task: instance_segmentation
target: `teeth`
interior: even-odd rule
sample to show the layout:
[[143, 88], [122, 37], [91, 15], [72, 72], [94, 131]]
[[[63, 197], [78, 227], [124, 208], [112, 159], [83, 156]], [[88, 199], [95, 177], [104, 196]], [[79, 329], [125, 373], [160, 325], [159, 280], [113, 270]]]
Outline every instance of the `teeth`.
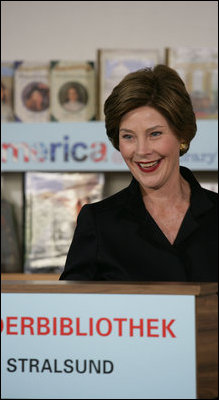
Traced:
[[153, 162], [143, 163], [139, 163], [139, 164], [141, 167], [142, 168], [146, 168], [154, 166], [159, 162], [157, 161]]

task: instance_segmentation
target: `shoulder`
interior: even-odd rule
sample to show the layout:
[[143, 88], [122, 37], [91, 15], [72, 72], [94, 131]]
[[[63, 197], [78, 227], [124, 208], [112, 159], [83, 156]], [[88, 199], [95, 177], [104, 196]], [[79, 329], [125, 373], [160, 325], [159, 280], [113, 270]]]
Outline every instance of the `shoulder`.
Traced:
[[104, 215], [114, 215], [121, 210], [123, 210], [125, 205], [129, 204], [130, 199], [133, 197], [133, 193], [137, 193], [136, 183], [133, 179], [129, 186], [114, 194], [100, 201], [89, 204], [87, 204], [81, 209], [82, 214], [90, 214], [99, 218]]
[[180, 167], [180, 171], [183, 177], [187, 180], [190, 185], [192, 192], [192, 194], [194, 198], [197, 203], [201, 201], [203, 202], [204, 200], [213, 202], [216, 206], [217, 205], [218, 197], [218, 193], [215, 192], [207, 189], [201, 186], [201, 185], [197, 180], [191, 170], [185, 167]]
[[100, 201], [91, 204], [90, 203], [88, 207], [92, 210], [100, 212], [108, 211], [108, 210], [120, 208], [128, 199], [130, 195], [130, 187], [126, 187], [120, 191]]
[[216, 205], [214, 206], [218, 206], [218, 193], [207, 189], [202, 187], [203, 188], [201, 188], [203, 192], [209, 199], [210, 200]]

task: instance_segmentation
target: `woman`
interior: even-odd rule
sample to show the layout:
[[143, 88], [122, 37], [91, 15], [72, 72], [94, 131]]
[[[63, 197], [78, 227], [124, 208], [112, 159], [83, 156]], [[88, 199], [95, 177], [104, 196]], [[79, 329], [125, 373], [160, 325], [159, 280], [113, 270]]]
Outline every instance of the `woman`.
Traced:
[[26, 95], [25, 96], [25, 106], [26, 106], [28, 110], [35, 112], [40, 112], [45, 110], [49, 105], [49, 92], [48, 88], [45, 84], [41, 83], [37, 83], [30, 85], [30, 89]]
[[107, 134], [115, 148], [119, 150], [130, 170], [133, 178], [129, 187], [101, 202], [85, 205], [79, 214], [77, 228], [67, 256], [65, 268], [60, 278], [62, 280], [154, 281], [192, 281], [203, 282], [217, 281], [218, 264], [217, 259], [217, 194], [201, 187], [189, 169], [179, 166], [179, 157], [189, 150], [190, 142], [196, 133], [196, 122], [190, 98], [183, 82], [175, 71], [164, 65], [158, 65], [153, 69], [147, 69], [128, 74], [114, 89], [106, 101], [104, 108]]
[[73, 87], [73, 86], [69, 88], [67, 94], [67, 100], [63, 105], [63, 106], [67, 111], [74, 112], [81, 110], [84, 106], [84, 102], [83, 104], [80, 100], [79, 102], [79, 95], [75, 87]]

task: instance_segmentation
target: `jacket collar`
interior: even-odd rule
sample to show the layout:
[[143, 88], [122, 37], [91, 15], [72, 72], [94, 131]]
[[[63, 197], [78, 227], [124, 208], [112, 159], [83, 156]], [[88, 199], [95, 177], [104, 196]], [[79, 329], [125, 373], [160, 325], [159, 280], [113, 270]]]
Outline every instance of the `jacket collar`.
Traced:
[[205, 213], [211, 208], [212, 208], [213, 204], [212, 202], [207, 195], [206, 192], [201, 186], [192, 173], [188, 168], [184, 167], [180, 167], [180, 172], [186, 181], [187, 180], [190, 185], [191, 191], [190, 209], [193, 216], [197, 217]]
[[[213, 205], [213, 204], [206, 194], [205, 190], [200, 185], [190, 170], [185, 167], [180, 167], [180, 172], [183, 177], [190, 184], [191, 192], [190, 206], [186, 214], [181, 227], [179, 231], [174, 245], [176, 245], [187, 237], [199, 226], [198, 217], [207, 212]], [[161, 243], [170, 245], [168, 240], [161, 231], [146, 209], [143, 201], [139, 183], [133, 178], [128, 188], [128, 196], [125, 207], [134, 218], [138, 220], [141, 226], [140, 229], [144, 237], [146, 235], [148, 239]], [[151, 224], [151, 229], [148, 229], [148, 224]]]
[[[188, 168], [180, 166], [180, 172], [183, 177], [190, 185], [191, 190], [190, 209], [193, 216], [195, 217], [200, 215], [212, 208], [213, 204], [206, 194], [204, 189], [200, 185], [192, 173]], [[141, 213], [147, 213], [144, 205], [140, 188], [139, 184], [133, 177], [131, 182], [128, 188], [129, 197], [130, 201], [127, 202], [126, 205], [133, 213], [142, 217], [144, 215]]]

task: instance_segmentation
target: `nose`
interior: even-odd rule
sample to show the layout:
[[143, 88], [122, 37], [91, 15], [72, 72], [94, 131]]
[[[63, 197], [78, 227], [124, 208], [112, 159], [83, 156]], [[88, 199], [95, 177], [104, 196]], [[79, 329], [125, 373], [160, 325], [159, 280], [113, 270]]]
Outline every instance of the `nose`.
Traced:
[[143, 137], [145, 138], [138, 138], [136, 145], [136, 154], [138, 157], [148, 155], [152, 153], [153, 152], [152, 145], [149, 140], [146, 139], [148, 138]]

